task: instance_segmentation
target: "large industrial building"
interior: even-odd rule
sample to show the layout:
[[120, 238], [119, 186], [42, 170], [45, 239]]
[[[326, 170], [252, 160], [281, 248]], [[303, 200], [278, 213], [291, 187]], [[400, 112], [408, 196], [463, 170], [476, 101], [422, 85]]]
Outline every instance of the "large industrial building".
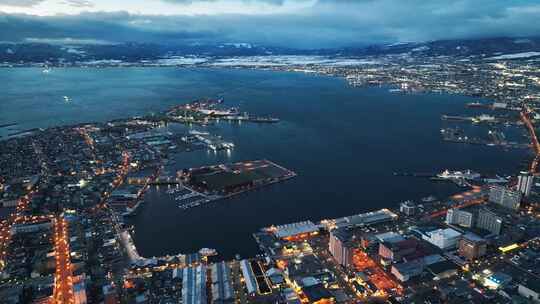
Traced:
[[397, 219], [398, 215], [387, 209], [381, 209], [381, 210], [370, 212], [339, 218], [335, 220], [335, 225], [338, 227], [358, 227], [376, 224], [380, 223], [387, 222]]
[[206, 266], [200, 265], [196, 267], [188, 267], [184, 269], [182, 279], [183, 277], [182, 294], [182, 303], [189, 304], [207, 304], [207, 292], [206, 285], [207, 279]]
[[231, 280], [231, 271], [228, 265], [224, 262], [220, 262], [212, 265], [211, 269], [212, 289], [212, 303], [221, 304], [225, 304], [234, 303], [235, 297]]
[[304, 221], [302, 222], [295, 223], [276, 226], [271, 227], [275, 236], [280, 239], [284, 239], [297, 236], [310, 234], [315, 233], [319, 230], [319, 227], [310, 221]]

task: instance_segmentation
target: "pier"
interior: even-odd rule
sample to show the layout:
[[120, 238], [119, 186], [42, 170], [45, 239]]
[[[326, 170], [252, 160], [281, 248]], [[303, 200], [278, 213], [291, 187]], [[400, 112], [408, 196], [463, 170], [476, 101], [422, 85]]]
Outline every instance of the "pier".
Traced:
[[499, 146], [507, 148], [526, 148], [530, 145], [527, 144], [507, 141], [505, 136], [502, 132], [494, 130], [490, 130], [488, 133], [487, 138], [471, 137], [467, 136], [461, 129], [457, 128], [444, 128], [446, 129], [441, 129], [441, 133], [443, 140], [449, 142], [469, 144], [478, 145], [495, 146]]
[[217, 105], [223, 103], [223, 99], [218, 100], [209, 100], [197, 101], [187, 104], [179, 106], [175, 106], [166, 112], [167, 117], [172, 121], [174, 121], [182, 123], [206, 125], [211, 122], [215, 122], [224, 121], [242, 123], [240, 122], [263, 123], [279, 123], [281, 119], [265, 115], [261, 116], [251, 115], [246, 112], [240, 114], [237, 108], [219, 109]]

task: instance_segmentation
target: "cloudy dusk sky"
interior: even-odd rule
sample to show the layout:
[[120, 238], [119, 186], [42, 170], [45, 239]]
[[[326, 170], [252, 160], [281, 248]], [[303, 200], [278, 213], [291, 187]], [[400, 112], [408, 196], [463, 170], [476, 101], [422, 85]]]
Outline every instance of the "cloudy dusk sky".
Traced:
[[332, 0], [132, 0], [128, 1], [96, 0], [0, 0], [0, 40], [9, 42], [70, 41], [80, 43], [99, 43], [144, 42], [179, 44], [235, 42], [245, 42], [268, 45], [307, 48], [356, 46], [377, 43], [387, 43], [447, 39], [509, 36], [514, 37], [540, 35], [540, 1], [510, 0]]

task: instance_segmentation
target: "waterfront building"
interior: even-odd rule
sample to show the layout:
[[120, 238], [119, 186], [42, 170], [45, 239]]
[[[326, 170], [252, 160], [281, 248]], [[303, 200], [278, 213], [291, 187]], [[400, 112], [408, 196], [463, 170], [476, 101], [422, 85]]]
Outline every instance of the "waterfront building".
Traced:
[[364, 213], [335, 219], [335, 225], [338, 227], [359, 227], [371, 225], [378, 224], [395, 220], [398, 218], [398, 215], [388, 209], [381, 209], [381, 210]]
[[248, 260], [242, 260], [240, 263], [242, 274], [244, 278], [247, 289], [249, 295], [255, 295], [258, 291], [258, 287], [256, 278], [252, 268]]
[[222, 261], [223, 262], [213, 264], [211, 268], [212, 290], [212, 303], [223, 304], [234, 303], [234, 293], [231, 280], [231, 271], [229, 267], [226, 262]]
[[511, 190], [503, 186], [491, 186], [489, 196], [489, 201], [504, 207], [508, 209], [517, 210], [520, 204], [522, 195], [521, 192]]
[[522, 171], [518, 177], [517, 189], [522, 195], [526, 197], [530, 195], [530, 193], [533, 183], [534, 178], [532, 174], [529, 173], [531, 172], [526, 171]]
[[473, 225], [473, 221], [474, 217], [473, 213], [455, 208], [448, 210], [446, 216], [446, 223], [450, 225], [458, 225], [464, 227], [471, 228]]
[[417, 207], [416, 206], [413, 202], [408, 200], [409, 201], [405, 201], [400, 204], [400, 212], [408, 216], [412, 216], [415, 215]]
[[343, 266], [347, 267], [352, 265], [353, 250], [355, 249], [354, 238], [352, 234], [349, 229], [345, 228], [338, 228], [330, 231], [329, 246], [329, 251], [336, 261], [338, 263]]
[[206, 285], [207, 281], [207, 271], [206, 266], [200, 265], [196, 267], [189, 267], [185, 268], [183, 273], [182, 296], [182, 303], [189, 304], [203, 304], [207, 303]]
[[503, 221], [503, 219], [492, 211], [486, 208], [483, 208], [479, 210], [477, 222], [475, 227], [489, 231], [494, 234], [499, 235], [501, 232]]
[[458, 250], [459, 255], [469, 260], [474, 260], [485, 255], [487, 246], [486, 240], [474, 234], [469, 233], [464, 235], [459, 241]]
[[296, 237], [304, 235], [308, 235], [319, 232], [319, 227], [310, 221], [303, 221], [303, 222], [274, 226], [271, 227], [272, 231], [277, 238], [284, 239]]

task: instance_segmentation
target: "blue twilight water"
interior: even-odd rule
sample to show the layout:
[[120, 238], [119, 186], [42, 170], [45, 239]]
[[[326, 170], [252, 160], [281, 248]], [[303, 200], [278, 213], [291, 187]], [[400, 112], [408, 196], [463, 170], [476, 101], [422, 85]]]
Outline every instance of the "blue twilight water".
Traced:
[[[297, 178], [233, 198], [185, 211], [178, 208], [173, 199], [154, 189], [147, 195], [145, 203], [133, 220], [136, 227], [135, 239], [141, 255], [148, 256], [195, 251], [202, 247], [216, 248], [226, 258], [238, 253], [247, 256], [258, 252], [250, 234], [262, 227], [310, 219], [315, 220], [358, 213], [384, 207], [393, 207], [403, 200], [420, 198], [433, 194], [441, 198], [457, 191], [456, 187], [419, 178], [394, 177], [393, 171], [435, 172], [445, 169], [472, 169], [484, 173], [512, 174], [518, 170], [520, 161], [530, 153], [525, 150], [504, 151], [496, 147], [468, 146], [443, 142], [440, 137], [440, 114], [465, 114], [464, 103], [473, 100], [467, 97], [438, 94], [402, 95], [389, 93], [386, 88], [352, 88], [340, 79], [295, 73], [245, 70], [206, 69], [139, 68], [79, 69], [54, 69], [51, 74], [43, 74], [37, 69], [3, 69], [0, 75], [3, 94], [0, 100], [0, 124], [20, 123], [12, 129], [23, 129], [78, 122], [104, 120], [162, 110], [171, 105], [203, 97], [224, 97], [227, 104], [240, 106], [242, 110], [257, 114], [271, 114], [283, 120], [278, 124], [237, 124], [220, 123], [206, 129], [236, 143], [236, 148], [230, 154], [201, 151], [176, 155], [178, 168], [253, 159], [266, 158], [298, 172]], [[509, 130], [518, 139], [522, 131]], [[473, 131], [481, 133], [487, 131], [476, 126]], [[14, 132], [0, 128], [0, 135]], [[63, 96], [68, 96], [71, 101], [66, 103]]]

